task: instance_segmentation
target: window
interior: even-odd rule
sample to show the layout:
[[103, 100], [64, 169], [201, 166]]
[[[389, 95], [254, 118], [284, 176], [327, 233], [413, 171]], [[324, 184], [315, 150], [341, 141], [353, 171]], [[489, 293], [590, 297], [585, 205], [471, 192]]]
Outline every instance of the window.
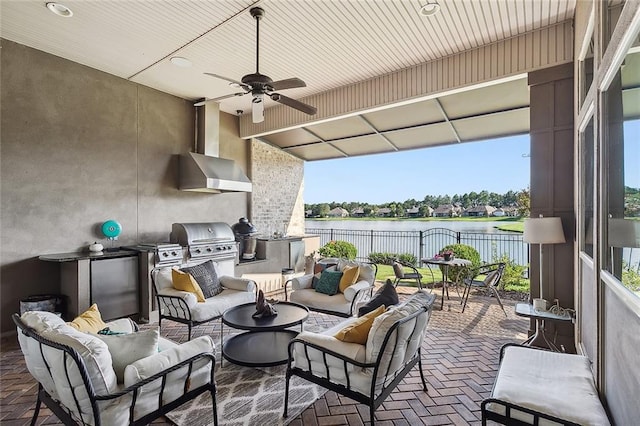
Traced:
[[581, 207], [583, 219], [581, 223], [582, 229], [581, 250], [593, 258], [594, 252], [594, 240], [593, 236], [594, 230], [594, 133], [594, 120], [592, 115], [585, 128], [580, 133], [581, 154], [580, 159], [581, 182], [580, 189]]
[[602, 265], [626, 287], [640, 296], [640, 118], [640, 47], [630, 49], [605, 94], [606, 115], [605, 119], [606, 133], [605, 146], [606, 158], [606, 201], [607, 216], [606, 233], [607, 249], [606, 256]]

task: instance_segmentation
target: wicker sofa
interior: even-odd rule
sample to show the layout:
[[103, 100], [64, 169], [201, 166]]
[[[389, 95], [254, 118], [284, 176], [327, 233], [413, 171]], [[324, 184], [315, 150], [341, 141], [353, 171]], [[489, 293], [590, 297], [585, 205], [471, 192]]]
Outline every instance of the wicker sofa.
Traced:
[[[29, 311], [20, 316], [14, 314], [13, 319], [18, 328], [18, 340], [29, 371], [39, 384], [35, 411], [31, 424], [35, 424], [42, 402], [65, 424], [110, 425], [142, 425], [147, 424], [206, 391], [211, 394], [213, 421], [217, 425], [214, 372], [215, 360], [214, 355], [215, 347], [211, 337], [203, 336], [180, 345], [160, 337], [157, 330], [147, 330], [136, 334], [136, 325], [127, 318], [107, 323], [111, 336], [101, 336], [76, 330], [54, 314], [49, 312]], [[123, 371], [117, 372], [118, 358], [135, 360], [143, 350], [142, 346], [151, 346], [147, 355], [126, 365], [121, 363]], [[104, 337], [110, 337], [117, 347], [112, 347]], [[151, 345], [140, 343], [149, 341], [149, 334], [153, 338]]]
[[[193, 293], [185, 291], [177, 290], [173, 287], [172, 274], [172, 267], [161, 267], [153, 270], [151, 274], [159, 308], [159, 324], [161, 328], [162, 319], [167, 319], [188, 325], [188, 337], [190, 341], [192, 327], [220, 318], [224, 311], [232, 307], [242, 304], [255, 302], [256, 296], [256, 283], [249, 279], [218, 275], [223, 291], [215, 296], [208, 298], [203, 302], [199, 302]], [[213, 262], [217, 271], [217, 264]]]
[[418, 363], [423, 390], [427, 390], [421, 362], [421, 347], [435, 298], [434, 294], [419, 290], [404, 303], [392, 307], [374, 319], [366, 339], [366, 344], [346, 342], [336, 337], [340, 332], [361, 318], [349, 318], [337, 325], [320, 333], [304, 332], [298, 335], [289, 345], [289, 359], [286, 377], [284, 416], [287, 417], [287, 406], [289, 398], [289, 381], [293, 375], [298, 376], [369, 406], [371, 423], [374, 424], [374, 411], [386, 398], [409, 371]]
[[336, 271], [342, 271], [348, 267], [358, 266], [360, 270], [359, 277], [356, 283], [349, 286], [344, 293], [340, 292], [334, 295], [329, 295], [317, 292], [313, 287], [314, 275], [309, 274], [289, 280], [285, 285], [285, 299], [304, 305], [311, 310], [344, 317], [356, 316], [358, 306], [366, 302], [372, 295], [378, 266], [372, 263], [351, 261], [344, 259], [322, 259], [325, 264], [335, 265]]

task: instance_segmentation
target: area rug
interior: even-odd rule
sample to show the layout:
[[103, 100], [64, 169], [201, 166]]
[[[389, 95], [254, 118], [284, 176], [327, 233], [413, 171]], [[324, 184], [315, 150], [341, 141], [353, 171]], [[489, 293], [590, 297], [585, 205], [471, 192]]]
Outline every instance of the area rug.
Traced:
[[[325, 393], [325, 389], [295, 376], [291, 378], [287, 419], [283, 418], [285, 380], [286, 366], [260, 369], [238, 366], [225, 361], [223, 368], [216, 366], [217, 404], [219, 425], [224, 426], [257, 425], [286, 425]], [[196, 426], [213, 425], [213, 419], [210, 393], [205, 393], [167, 414], [167, 418], [179, 426]]]

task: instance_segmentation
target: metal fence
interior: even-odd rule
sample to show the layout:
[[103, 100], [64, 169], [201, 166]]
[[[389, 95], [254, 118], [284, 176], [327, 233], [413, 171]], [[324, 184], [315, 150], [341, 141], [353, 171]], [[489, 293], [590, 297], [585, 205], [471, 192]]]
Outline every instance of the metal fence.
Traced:
[[355, 245], [358, 251], [357, 259], [366, 261], [371, 252], [385, 252], [398, 254], [409, 253], [420, 259], [431, 257], [437, 253], [445, 246], [458, 243], [474, 247], [480, 254], [481, 260], [485, 262], [492, 262], [495, 256], [501, 256], [505, 254], [517, 264], [525, 266], [529, 265], [529, 245], [523, 242], [522, 234], [510, 233], [499, 233], [463, 232], [442, 228], [435, 228], [422, 231], [393, 231], [307, 228], [306, 233], [320, 236], [320, 247], [332, 240], [338, 240], [347, 241]]

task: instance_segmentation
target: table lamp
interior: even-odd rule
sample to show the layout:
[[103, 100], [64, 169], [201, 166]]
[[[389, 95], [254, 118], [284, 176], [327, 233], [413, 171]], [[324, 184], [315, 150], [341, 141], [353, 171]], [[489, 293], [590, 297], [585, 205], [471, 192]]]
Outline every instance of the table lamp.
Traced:
[[542, 280], [543, 255], [542, 244], [551, 244], [566, 243], [562, 226], [561, 218], [557, 217], [544, 217], [541, 215], [537, 218], [526, 218], [524, 222], [524, 227], [523, 240], [529, 244], [539, 244], [539, 297], [533, 300], [534, 309], [543, 310], [547, 310], [547, 302], [544, 298]]

